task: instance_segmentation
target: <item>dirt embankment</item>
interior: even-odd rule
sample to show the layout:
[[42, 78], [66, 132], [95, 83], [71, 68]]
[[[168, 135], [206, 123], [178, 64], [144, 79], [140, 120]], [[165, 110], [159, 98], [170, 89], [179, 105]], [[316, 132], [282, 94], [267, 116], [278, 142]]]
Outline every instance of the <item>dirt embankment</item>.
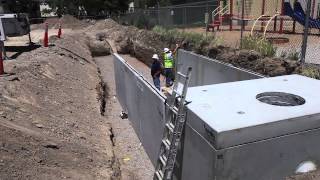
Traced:
[[290, 59], [276, 58], [264, 57], [256, 51], [250, 50], [239, 50], [228, 48], [221, 46], [218, 47], [214, 47], [209, 49], [207, 56], [233, 65], [237, 67], [245, 68], [246, 69], [251, 70], [258, 73], [273, 77], [274, 76], [286, 75], [293, 74], [301, 74], [301, 65], [298, 61], [288, 60]]
[[106, 40], [114, 50], [121, 54], [130, 54], [143, 62], [148, 65], [152, 64], [151, 56], [155, 53], [161, 54], [164, 47], [169, 46], [166, 42], [162, 40], [160, 36], [150, 31], [143, 30], [130, 26], [123, 26], [110, 19], [107, 20], [99, 21], [91, 27], [87, 29], [86, 34], [90, 37], [96, 36], [96, 39], [100, 39], [102, 41]]
[[[120, 25], [111, 19], [103, 21], [99, 21], [94, 25], [88, 29], [87, 34], [96, 34], [104, 40], [106, 39], [109, 43], [119, 54], [130, 54], [149, 66], [152, 62], [151, 58], [154, 53], [162, 54], [162, 49], [165, 47], [174, 47], [176, 43], [181, 44], [184, 49], [228, 63], [238, 67], [246, 69], [269, 76], [274, 76], [294, 74], [301, 74], [308, 75], [303, 71], [304, 67], [298, 62], [293, 60], [280, 58], [272, 58], [263, 56], [257, 52], [248, 50], [242, 50], [220, 46], [213, 47], [209, 45], [204, 45], [200, 50], [193, 45], [192, 43], [185, 39], [177, 39], [169, 42], [164, 39], [167, 39], [151, 31], [143, 30], [130, 26], [124, 26]], [[320, 75], [320, 71], [318, 67], [312, 65], [312, 70], [316, 74]]]
[[113, 135], [110, 126], [100, 114], [100, 104], [98, 100], [98, 93], [100, 81], [96, 66], [93, 62], [86, 37], [78, 36], [65, 36], [63, 39], [55, 41], [55, 46], [47, 48], [40, 48], [20, 56], [14, 61], [5, 61], [6, 75], [0, 78], [0, 169], [1, 179], [119, 179], [120, 173], [118, 162], [114, 155], [112, 139]]
[[87, 27], [91, 25], [90, 21], [82, 21], [70, 15], [65, 15], [61, 18], [47, 18], [43, 24], [33, 24], [31, 27], [31, 29], [44, 29], [45, 26], [44, 25], [46, 22], [48, 25], [49, 29], [58, 29], [60, 24], [61, 24], [62, 28], [67, 29], [82, 29]]

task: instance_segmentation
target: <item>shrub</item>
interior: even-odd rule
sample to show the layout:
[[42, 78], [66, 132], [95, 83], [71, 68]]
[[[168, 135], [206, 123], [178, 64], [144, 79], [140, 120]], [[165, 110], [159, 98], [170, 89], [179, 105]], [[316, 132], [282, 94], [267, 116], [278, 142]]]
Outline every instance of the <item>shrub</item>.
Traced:
[[264, 38], [259, 36], [247, 36], [243, 38], [241, 42], [241, 48], [243, 49], [254, 50], [260, 53], [264, 56], [272, 57], [274, 56], [276, 52], [276, 48], [270, 42]]
[[153, 22], [156, 20], [150, 18], [145, 14], [139, 14], [137, 18], [134, 19], [133, 25], [141, 29], [152, 29], [155, 25], [157, 23]]
[[171, 42], [184, 41], [188, 43], [192, 46], [195, 51], [200, 50], [205, 46], [216, 46], [220, 45], [222, 40], [221, 38], [217, 38], [211, 35], [205, 35], [200, 33], [190, 32], [180, 31], [177, 29], [167, 29], [160, 26], [155, 26], [152, 31], [158, 34], [167, 41]]
[[138, 13], [133, 13], [125, 15], [120, 18], [120, 23], [124, 25], [131, 25], [135, 26], [140, 29], [151, 29], [156, 25], [156, 21], [158, 21], [154, 18], [150, 18], [148, 15], [141, 12], [136, 12]]
[[316, 79], [320, 79], [320, 69], [317, 67], [310, 66], [306, 66], [302, 68], [301, 73], [302, 75], [312, 78]]
[[298, 51], [295, 49], [291, 49], [287, 51], [282, 51], [280, 55], [281, 58], [286, 58], [292, 60], [298, 61], [300, 56], [300, 51]]
[[300, 56], [300, 52], [295, 50], [290, 50], [292, 51], [289, 51], [288, 57], [289, 59], [298, 61]]

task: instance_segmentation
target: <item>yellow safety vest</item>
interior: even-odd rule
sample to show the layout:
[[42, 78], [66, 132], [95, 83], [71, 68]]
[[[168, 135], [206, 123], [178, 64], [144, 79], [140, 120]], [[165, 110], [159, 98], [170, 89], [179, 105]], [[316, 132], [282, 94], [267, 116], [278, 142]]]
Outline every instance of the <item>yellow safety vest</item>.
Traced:
[[173, 63], [173, 58], [168, 55], [169, 54], [164, 54], [164, 68], [173, 68], [174, 62]]

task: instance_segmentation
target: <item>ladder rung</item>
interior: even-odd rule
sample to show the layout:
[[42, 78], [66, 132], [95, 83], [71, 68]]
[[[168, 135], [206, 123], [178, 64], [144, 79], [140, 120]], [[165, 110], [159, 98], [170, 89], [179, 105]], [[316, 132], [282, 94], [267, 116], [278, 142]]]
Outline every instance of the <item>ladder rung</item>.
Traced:
[[166, 167], [167, 159], [164, 155], [163, 155], [159, 157], [160, 161], [164, 167], [165, 165]]
[[178, 91], [181, 87], [179, 81], [175, 81], [175, 82], [171, 96], [167, 98], [166, 105], [166, 123], [165, 125], [168, 130], [164, 130], [163, 138], [161, 141], [160, 154], [158, 157], [156, 169], [154, 176], [154, 179], [162, 180], [165, 179], [171, 179], [173, 172], [176, 159], [178, 146], [180, 145], [181, 139], [181, 135], [185, 122], [184, 109], [185, 103], [185, 99], [187, 92], [187, 88], [189, 84], [191, 72], [192, 68], [190, 66], [186, 75], [185, 75], [177, 71], [177, 76], [181, 77], [185, 79], [185, 81], [182, 85], [182, 90], [181, 95]]
[[172, 132], [174, 131], [175, 126], [170, 122], [168, 123], [166, 123], [166, 127]]
[[173, 89], [173, 93], [174, 92], [180, 96], [181, 95], [179, 91], [175, 89]]
[[168, 151], [170, 148], [171, 143], [170, 142], [168, 139], [163, 139], [162, 142], [165, 146]]
[[179, 72], [177, 72], [178, 75], [184, 78], [187, 78], [187, 76]]
[[159, 170], [155, 173], [158, 180], [162, 180], [163, 178], [163, 172], [160, 170]]
[[178, 110], [177, 107], [173, 106], [169, 106], [169, 108], [173, 113], [177, 115], [178, 114]]

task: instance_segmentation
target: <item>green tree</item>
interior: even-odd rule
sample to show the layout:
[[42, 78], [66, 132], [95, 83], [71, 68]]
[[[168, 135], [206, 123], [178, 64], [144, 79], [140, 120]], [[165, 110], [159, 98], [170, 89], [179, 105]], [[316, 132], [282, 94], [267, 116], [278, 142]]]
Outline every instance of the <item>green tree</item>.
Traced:
[[87, 13], [87, 15], [94, 16], [98, 15], [115, 14], [128, 9], [128, 6], [129, 0], [49, 0], [47, 1], [50, 7], [57, 10], [57, 14], [60, 16], [63, 14], [79, 15], [81, 9], [85, 10]]
[[28, 13], [29, 15], [29, 17], [36, 17], [40, 16], [39, 2], [27, 0], [12, 0], [8, 1], [8, 0], [6, 1], [2, 1], [2, 6], [4, 6], [5, 12], [6, 13]]

